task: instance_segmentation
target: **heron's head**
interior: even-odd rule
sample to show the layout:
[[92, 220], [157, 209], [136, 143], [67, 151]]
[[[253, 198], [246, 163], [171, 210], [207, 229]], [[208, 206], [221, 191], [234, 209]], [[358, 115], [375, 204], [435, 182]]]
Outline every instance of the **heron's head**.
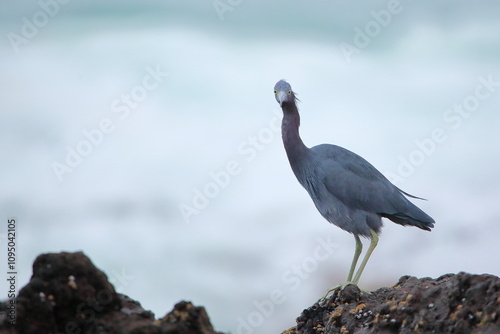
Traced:
[[274, 91], [275, 97], [277, 101], [280, 105], [281, 106], [286, 102], [294, 103], [296, 99], [295, 95], [291, 88], [290, 84], [283, 80], [281, 80], [275, 84]]

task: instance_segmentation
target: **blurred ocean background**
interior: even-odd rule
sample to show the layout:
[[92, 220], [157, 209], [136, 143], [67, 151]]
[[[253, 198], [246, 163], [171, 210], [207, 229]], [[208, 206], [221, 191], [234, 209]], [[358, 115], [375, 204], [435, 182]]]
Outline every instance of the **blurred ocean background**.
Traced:
[[[500, 3], [492, 1], [373, 1], [355, 4], [350, 1], [96, 1], [41, 0], [3, 3], [0, 15], [0, 170], [1, 267], [5, 268], [5, 232], [8, 217], [18, 218], [18, 290], [29, 281], [32, 262], [39, 253], [83, 250], [112, 280], [118, 291], [138, 300], [160, 318], [183, 298], [206, 307], [216, 330], [234, 333], [277, 333], [294, 325], [294, 319], [329, 288], [345, 280], [354, 249], [354, 237], [325, 222], [304, 190], [300, 187], [289, 166], [279, 134], [280, 110], [273, 96], [273, 85], [285, 77], [301, 98], [302, 137], [307, 146], [334, 143], [362, 155], [405, 191], [429, 200], [416, 203], [438, 222], [431, 233], [386, 222], [379, 244], [360, 281], [364, 290], [395, 284], [401, 275], [432, 276], [462, 271], [500, 275], [500, 174]], [[0, 298], [8, 296], [3, 279]]]

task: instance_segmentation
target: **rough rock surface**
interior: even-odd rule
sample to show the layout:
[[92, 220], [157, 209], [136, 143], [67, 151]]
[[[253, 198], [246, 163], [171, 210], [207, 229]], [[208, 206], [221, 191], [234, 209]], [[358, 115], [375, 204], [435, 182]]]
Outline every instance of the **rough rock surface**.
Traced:
[[418, 333], [454, 333], [459, 334], [474, 333], [485, 333], [489, 334], [500, 333], [500, 278], [490, 275], [473, 275], [462, 272], [458, 274], [447, 274], [436, 279], [426, 278], [419, 279], [409, 276], [403, 276], [395, 286], [379, 289], [369, 293], [362, 293], [357, 286], [347, 285], [344, 290], [336, 289], [330, 297], [316, 303], [304, 311], [297, 319], [297, 325], [283, 332], [283, 334], [309, 334], [318, 333], [327, 334]]
[[90, 259], [81, 252], [71, 253], [43, 254], [37, 257], [33, 265], [33, 274], [29, 283], [20, 290], [16, 302], [16, 326], [11, 326], [7, 320], [9, 301], [0, 304], [0, 333], [39, 334], [56, 334], [60, 333], [75, 334], [106, 333], [137, 334], [216, 334], [204, 308], [194, 306], [189, 302], [182, 301], [175, 305], [173, 310], [161, 319], [156, 320], [152, 312], [144, 310], [139, 303], [123, 295], [116, 293], [114, 287], [109, 283], [106, 275], [94, 266]]
[[[500, 278], [490, 275], [476, 275], [460, 273], [444, 275], [436, 279], [403, 276], [395, 286], [382, 288], [369, 293], [362, 293], [357, 286], [349, 285], [343, 289], [336, 289], [327, 300], [321, 300], [302, 312], [297, 319], [297, 325], [283, 332], [283, 334], [314, 334], [433, 333], [475, 334], [480, 333], [493, 334], [500, 333]], [[41, 254], [33, 263], [33, 274], [29, 283], [20, 290], [16, 302], [16, 327], [9, 325], [8, 320], [10, 301], [0, 302], [0, 333], [39, 334], [92, 334], [96, 333], [143, 334], [222, 334], [214, 331], [205, 309], [184, 301], [177, 303], [172, 311], [158, 320], [152, 312], [143, 309], [139, 303], [126, 296], [117, 293], [105, 274], [101, 271], [82, 253]]]

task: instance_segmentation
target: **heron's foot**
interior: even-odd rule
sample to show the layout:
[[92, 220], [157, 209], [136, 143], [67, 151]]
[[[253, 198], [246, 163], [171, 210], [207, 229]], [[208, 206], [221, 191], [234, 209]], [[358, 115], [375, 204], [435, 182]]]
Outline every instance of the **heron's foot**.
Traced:
[[340, 291], [344, 290], [346, 286], [351, 285], [356, 285], [355, 283], [351, 282], [345, 282], [345, 283], [337, 285], [329, 289], [327, 292], [320, 300], [323, 301], [329, 298], [335, 291], [340, 289]]
[[331, 297], [334, 293], [336, 290], [342, 291], [349, 285], [355, 285], [359, 289], [360, 293], [365, 294], [372, 294], [370, 293], [372, 292], [360, 289], [354, 282], [345, 282], [345, 283], [337, 285], [329, 289], [325, 295], [320, 299], [320, 302], [324, 301]]

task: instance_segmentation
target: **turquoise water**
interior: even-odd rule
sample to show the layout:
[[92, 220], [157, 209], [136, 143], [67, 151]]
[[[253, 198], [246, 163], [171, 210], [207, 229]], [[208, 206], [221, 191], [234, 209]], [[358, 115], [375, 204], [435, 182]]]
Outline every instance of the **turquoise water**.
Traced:
[[418, 204], [438, 221], [432, 234], [387, 223], [378, 246], [360, 282], [366, 290], [393, 283], [402, 275], [438, 276], [446, 272], [467, 271], [500, 275], [500, 266], [488, 255], [496, 252], [498, 229], [499, 170], [500, 40], [499, 6], [490, 2], [373, 2], [355, 5], [346, 2], [235, 1], [219, 16], [213, 2], [157, 2], [117, 1], [56, 4], [53, 1], [3, 5], [1, 15], [0, 108], [0, 211], [4, 218], [16, 216], [19, 230], [19, 287], [29, 280], [32, 261], [39, 253], [82, 250], [113, 280], [118, 289], [161, 316], [182, 298], [206, 306], [217, 330], [236, 332], [277, 332], [293, 325], [293, 317], [330, 287], [345, 279], [354, 247], [353, 237], [323, 221], [289, 169], [279, 133], [280, 111], [271, 92], [280, 78], [288, 79], [301, 98], [302, 136], [308, 146], [326, 142], [342, 145], [365, 157], [407, 192], [429, 199]]

